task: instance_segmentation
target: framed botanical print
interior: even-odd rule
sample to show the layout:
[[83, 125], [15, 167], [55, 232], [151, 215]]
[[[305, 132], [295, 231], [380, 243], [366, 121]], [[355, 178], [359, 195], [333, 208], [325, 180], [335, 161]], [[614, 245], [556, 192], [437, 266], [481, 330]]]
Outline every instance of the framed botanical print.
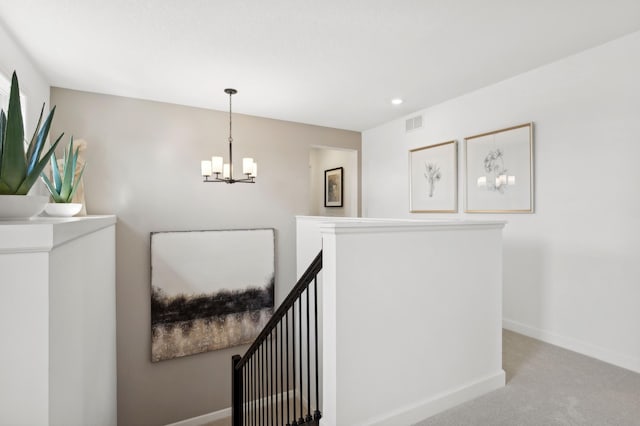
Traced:
[[465, 159], [465, 212], [472, 213], [530, 213], [534, 212], [533, 199], [534, 188], [533, 171], [533, 122], [464, 138], [466, 152]]
[[343, 167], [339, 167], [333, 169], [325, 170], [324, 199], [324, 207], [343, 207]]
[[409, 151], [410, 203], [410, 212], [452, 213], [457, 211], [457, 142], [454, 140], [414, 149]]

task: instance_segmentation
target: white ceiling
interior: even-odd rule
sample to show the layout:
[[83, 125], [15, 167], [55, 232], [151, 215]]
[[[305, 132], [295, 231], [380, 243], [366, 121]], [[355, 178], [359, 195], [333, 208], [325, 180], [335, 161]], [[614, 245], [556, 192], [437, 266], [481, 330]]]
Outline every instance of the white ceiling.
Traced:
[[[28, 53], [52, 86], [223, 110], [229, 107], [223, 88], [232, 86], [240, 91], [234, 98], [234, 112], [360, 131], [510, 77], [640, 29], [640, 0], [253, 0], [0, 0], [0, 22]], [[389, 101], [396, 96], [406, 100], [401, 106], [392, 106]]]

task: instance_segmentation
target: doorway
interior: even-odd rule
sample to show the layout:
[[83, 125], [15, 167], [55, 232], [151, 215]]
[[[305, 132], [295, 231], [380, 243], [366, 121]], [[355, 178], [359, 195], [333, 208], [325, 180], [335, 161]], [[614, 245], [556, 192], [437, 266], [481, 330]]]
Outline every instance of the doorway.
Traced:
[[[309, 212], [311, 216], [325, 216], [358, 217], [358, 150], [318, 146], [313, 146], [310, 150], [309, 162], [310, 186]], [[341, 207], [325, 207], [325, 181], [325, 171], [340, 167], [343, 169], [343, 191]]]

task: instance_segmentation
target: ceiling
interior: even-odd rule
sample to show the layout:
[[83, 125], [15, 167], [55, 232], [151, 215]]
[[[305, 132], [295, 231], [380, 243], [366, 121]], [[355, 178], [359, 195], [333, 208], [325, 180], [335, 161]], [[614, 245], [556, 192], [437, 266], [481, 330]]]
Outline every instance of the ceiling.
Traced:
[[[0, 0], [0, 23], [13, 35], [52, 86], [222, 110], [228, 110], [228, 99], [222, 89], [232, 86], [240, 91], [234, 98], [234, 112], [358, 131], [365, 130], [401, 116], [491, 84], [640, 29], [640, 0], [223, 0]], [[395, 107], [389, 101], [398, 96], [405, 102]]]

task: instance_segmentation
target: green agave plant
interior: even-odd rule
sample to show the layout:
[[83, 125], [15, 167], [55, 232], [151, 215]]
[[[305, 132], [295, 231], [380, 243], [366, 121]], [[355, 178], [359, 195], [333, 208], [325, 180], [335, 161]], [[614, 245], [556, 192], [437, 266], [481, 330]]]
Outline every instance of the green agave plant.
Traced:
[[41, 127], [44, 108], [44, 104], [33, 136], [25, 152], [24, 127], [20, 99], [20, 93], [17, 75], [13, 72], [9, 102], [6, 115], [4, 110], [0, 110], [0, 195], [26, 195], [38, 178], [63, 135], [61, 135], [44, 155], [42, 154], [49, 132], [55, 111], [55, 107], [51, 110]]
[[73, 137], [71, 137], [70, 145], [65, 150], [62, 169], [59, 169], [55, 153], [51, 154], [51, 165], [53, 182], [49, 179], [45, 173], [41, 173], [41, 177], [52, 196], [55, 203], [70, 203], [77, 189], [85, 167], [84, 164], [75, 182], [73, 179], [76, 172], [77, 160], [80, 148], [77, 148], [75, 152], [73, 150]]

